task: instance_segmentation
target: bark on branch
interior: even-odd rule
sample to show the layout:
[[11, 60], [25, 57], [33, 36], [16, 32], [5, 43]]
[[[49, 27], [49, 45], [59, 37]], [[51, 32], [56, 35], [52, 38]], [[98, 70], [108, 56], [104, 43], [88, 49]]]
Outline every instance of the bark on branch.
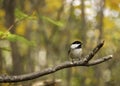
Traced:
[[18, 82], [30, 80], [38, 78], [49, 74], [54, 73], [60, 70], [67, 68], [79, 66], [87, 66], [85, 67], [96, 65], [101, 63], [107, 61], [113, 57], [114, 56], [110, 55], [100, 58], [96, 60], [90, 61], [93, 57], [100, 49], [103, 45], [104, 43], [104, 41], [100, 43], [91, 51], [91, 53], [85, 57], [85, 59], [79, 61], [75, 61], [73, 64], [71, 61], [67, 61], [58, 65], [53, 67], [47, 68], [41, 71], [28, 74], [18, 75], [11, 76], [7, 75], [1, 75], [0, 78], [0, 83], [7, 83]]

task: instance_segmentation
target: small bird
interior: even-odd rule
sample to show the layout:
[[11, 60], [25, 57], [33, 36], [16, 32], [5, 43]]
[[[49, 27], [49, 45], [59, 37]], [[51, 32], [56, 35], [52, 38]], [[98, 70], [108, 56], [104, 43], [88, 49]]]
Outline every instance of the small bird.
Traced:
[[81, 60], [82, 54], [82, 42], [78, 41], [74, 41], [70, 46], [70, 48], [68, 52], [69, 57], [73, 60], [71, 61], [74, 62], [74, 60], [79, 59], [77, 60]]

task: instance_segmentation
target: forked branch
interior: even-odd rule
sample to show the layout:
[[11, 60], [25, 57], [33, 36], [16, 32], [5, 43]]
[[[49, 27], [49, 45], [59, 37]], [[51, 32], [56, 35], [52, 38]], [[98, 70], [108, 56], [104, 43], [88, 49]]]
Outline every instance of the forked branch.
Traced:
[[38, 78], [49, 74], [54, 73], [60, 70], [67, 68], [79, 66], [91, 66], [99, 64], [103, 62], [107, 61], [113, 57], [114, 56], [110, 55], [100, 58], [96, 60], [90, 61], [93, 57], [100, 49], [103, 45], [104, 43], [104, 41], [100, 43], [91, 51], [91, 53], [85, 57], [85, 59], [79, 61], [75, 61], [73, 64], [71, 61], [67, 61], [56, 66], [44, 69], [44, 70], [28, 74], [18, 75], [11, 76], [7, 75], [1, 75], [0, 78], [0, 83], [8, 83], [17, 82], [26, 81]]

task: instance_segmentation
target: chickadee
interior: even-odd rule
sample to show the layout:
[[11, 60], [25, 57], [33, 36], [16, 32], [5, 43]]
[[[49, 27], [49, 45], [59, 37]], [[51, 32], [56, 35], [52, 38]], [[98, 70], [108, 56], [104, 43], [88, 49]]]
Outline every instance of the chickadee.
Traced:
[[81, 60], [82, 54], [82, 42], [78, 41], [74, 41], [70, 46], [70, 48], [68, 52], [69, 57], [72, 59], [72, 62], [77, 59], [80, 60]]

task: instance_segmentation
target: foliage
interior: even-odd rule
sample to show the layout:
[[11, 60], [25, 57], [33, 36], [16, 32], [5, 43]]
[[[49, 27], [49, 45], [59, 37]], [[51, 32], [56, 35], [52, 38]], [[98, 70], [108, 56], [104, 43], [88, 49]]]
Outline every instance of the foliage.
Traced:
[[15, 9], [15, 15], [16, 19], [20, 21], [20, 20], [29, 19], [33, 19], [31, 20], [35, 19], [35, 16], [33, 15], [28, 15], [24, 13], [20, 10], [19, 9]]
[[63, 27], [63, 23], [59, 21], [56, 21], [48, 17], [44, 16], [42, 16], [42, 19], [49, 22], [50, 23], [57, 26], [62, 27]]
[[0, 40], [7, 40], [11, 42], [21, 42], [27, 44], [25, 45], [33, 46], [35, 44], [33, 42], [29, 41], [22, 36], [17, 35], [13, 34], [12, 34], [9, 32], [4, 32], [0, 31]]

